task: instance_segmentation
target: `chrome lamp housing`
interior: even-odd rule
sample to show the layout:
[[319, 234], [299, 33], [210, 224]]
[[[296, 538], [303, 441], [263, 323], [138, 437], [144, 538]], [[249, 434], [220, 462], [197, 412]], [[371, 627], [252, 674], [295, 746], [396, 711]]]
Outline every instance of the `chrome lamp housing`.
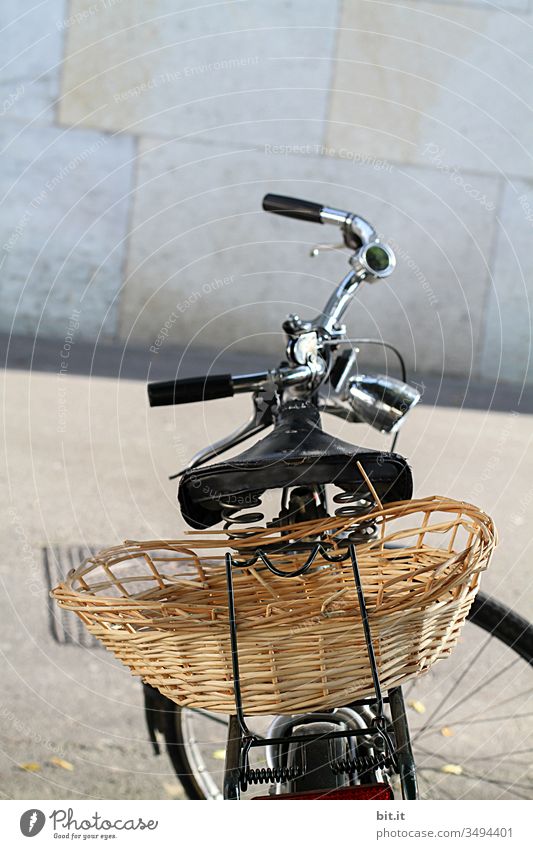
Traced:
[[398, 379], [379, 374], [374, 375], [358, 374], [347, 381], [341, 394], [333, 393], [323, 398], [325, 411], [353, 422], [367, 423], [381, 432], [393, 434], [399, 429], [406, 415], [420, 401], [421, 393], [414, 387]]

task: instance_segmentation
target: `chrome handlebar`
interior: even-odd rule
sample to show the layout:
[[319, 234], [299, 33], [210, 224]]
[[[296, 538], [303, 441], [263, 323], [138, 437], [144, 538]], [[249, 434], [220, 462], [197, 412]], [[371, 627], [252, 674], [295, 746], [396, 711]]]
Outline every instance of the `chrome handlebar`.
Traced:
[[[337, 225], [342, 231], [343, 245], [317, 245], [311, 252], [312, 257], [329, 248], [345, 247], [352, 251], [349, 261], [351, 268], [328, 299], [321, 313], [310, 321], [291, 314], [282, 325], [287, 337], [287, 365], [264, 372], [234, 376], [220, 375], [150, 384], [148, 388], [150, 403], [155, 406], [224, 397], [246, 392], [253, 395], [254, 409], [251, 420], [233, 433], [194, 456], [186, 469], [192, 468], [231, 448], [273, 423], [275, 406], [286, 397], [305, 397], [314, 394], [323, 410], [351, 421], [367, 421], [382, 431], [395, 432], [406, 412], [419, 400], [420, 394], [405, 382], [379, 375], [350, 377], [346, 367], [342, 379], [324, 389], [331, 372], [331, 354], [337, 346], [348, 342], [345, 327], [339, 324], [356, 291], [363, 281], [374, 282], [387, 277], [394, 271], [396, 260], [392, 248], [380, 240], [375, 229], [368, 221], [353, 213], [307, 201], [284, 196], [268, 194], [263, 198], [263, 210], [280, 215], [322, 224]], [[351, 357], [349, 366], [353, 367], [355, 358]]]

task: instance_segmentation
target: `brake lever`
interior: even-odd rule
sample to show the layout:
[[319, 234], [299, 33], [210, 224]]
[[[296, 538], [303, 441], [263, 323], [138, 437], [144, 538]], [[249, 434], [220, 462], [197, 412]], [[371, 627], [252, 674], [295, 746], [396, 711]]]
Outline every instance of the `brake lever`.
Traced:
[[227, 436], [215, 442], [208, 448], [200, 449], [191, 459], [187, 466], [173, 475], [169, 476], [169, 480], [174, 480], [186, 472], [207, 462], [211, 459], [227, 451], [270, 426], [274, 424], [274, 415], [280, 402], [276, 389], [272, 386], [269, 393], [268, 386], [266, 391], [257, 392], [253, 394], [253, 412], [250, 419]]
[[339, 250], [343, 250], [346, 246], [344, 242], [335, 244], [331, 243], [319, 243], [314, 246], [310, 251], [310, 256], [315, 257], [324, 252]]

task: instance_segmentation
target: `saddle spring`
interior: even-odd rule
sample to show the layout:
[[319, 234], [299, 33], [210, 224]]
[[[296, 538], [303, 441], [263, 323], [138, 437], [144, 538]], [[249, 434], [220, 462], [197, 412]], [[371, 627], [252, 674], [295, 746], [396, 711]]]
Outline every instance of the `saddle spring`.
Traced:
[[335, 510], [335, 515], [342, 518], [357, 518], [361, 517], [361, 521], [355, 525], [344, 539], [354, 543], [358, 543], [367, 541], [375, 536], [377, 528], [375, 521], [371, 519], [366, 521], [364, 517], [369, 513], [373, 511], [376, 506], [375, 501], [370, 491], [358, 488], [357, 490], [349, 492], [345, 491], [337, 493], [333, 498], [334, 503], [343, 505]]
[[[375, 502], [369, 490], [359, 488], [354, 491], [342, 491], [333, 496], [333, 503], [342, 505], [335, 510], [335, 515], [342, 518], [361, 518], [343, 539], [347, 541], [358, 543], [367, 541], [375, 535], [376, 525], [373, 520], [362, 519], [376, 507]], [[264, 512], [253, 509], [261, 507], [262, 503], [261, 494], [253, 491], [241, 496], [237, 495], [225, 497], [220, 500], [222, 520], [224, 521], [224, 530], [228, 532], [230, 539], [242, 539], [255, 531], [251, 530], [238, 529], [239, 525], [251, 525], [261, 522], [265, 517]]]
[[254, 531], [240, 530], [231, 526], [235, 525], [248, 525], [260, 522], [264, 519], [264, 513], [260, 511], [239, 513], [243, 508], [256, 508], [261, 506], [262, 502], [259, 493], [251, 492], [240, 498], [238, 495], [221, 499], [220, 504], [222, 508], [221, 514], [224, 522], [224, 530], [228, 532], [230, 539], [242, 539]]

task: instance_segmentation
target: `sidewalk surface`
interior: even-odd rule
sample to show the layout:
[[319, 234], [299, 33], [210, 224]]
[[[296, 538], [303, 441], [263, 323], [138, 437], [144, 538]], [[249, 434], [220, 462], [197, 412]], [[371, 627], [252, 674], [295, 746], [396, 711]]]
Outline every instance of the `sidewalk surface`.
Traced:
[[[126, 538], [154, 538], [180, 535], [184, 528], [176, 503], [176, 483], [166, 480], [195, 451], [237, 426], [249, 414], [249, 398], [239, 397], [185, 407], [149, 409], [143, 381], [13, 370], [5, 371], [4, 420], [8, 509], [3, 514], [2, 600], [0, 646], [4, 657], [1, 708], [0, 792], [7, 798], [180, 798], [181, 790], [165, 754], [155, 759], [146, 737], [140, 684], [104, 650], [58, 645], [50, 635], [41, 551], [44, 545], [112, 545]], [[533, 619], [531, 522], [533, 487], [531, 472], [532, 414], [424, 405], [414, 409], [399, 440], [398, 450], [407, 456], [413, 467], [416, 495], [442, 494], [475, 502], [495, 518], [501, 541], [482, 588]], [[324, 428], [356, 444], [385, 448], [387, 440], [362, 426], [347, 425], [328, 416]], [[68, 771], [49, 762], [57, 755], [75, 767]], [[22, 763], [35, 763], [40, 768], [31, 773], [18, 768]]]

